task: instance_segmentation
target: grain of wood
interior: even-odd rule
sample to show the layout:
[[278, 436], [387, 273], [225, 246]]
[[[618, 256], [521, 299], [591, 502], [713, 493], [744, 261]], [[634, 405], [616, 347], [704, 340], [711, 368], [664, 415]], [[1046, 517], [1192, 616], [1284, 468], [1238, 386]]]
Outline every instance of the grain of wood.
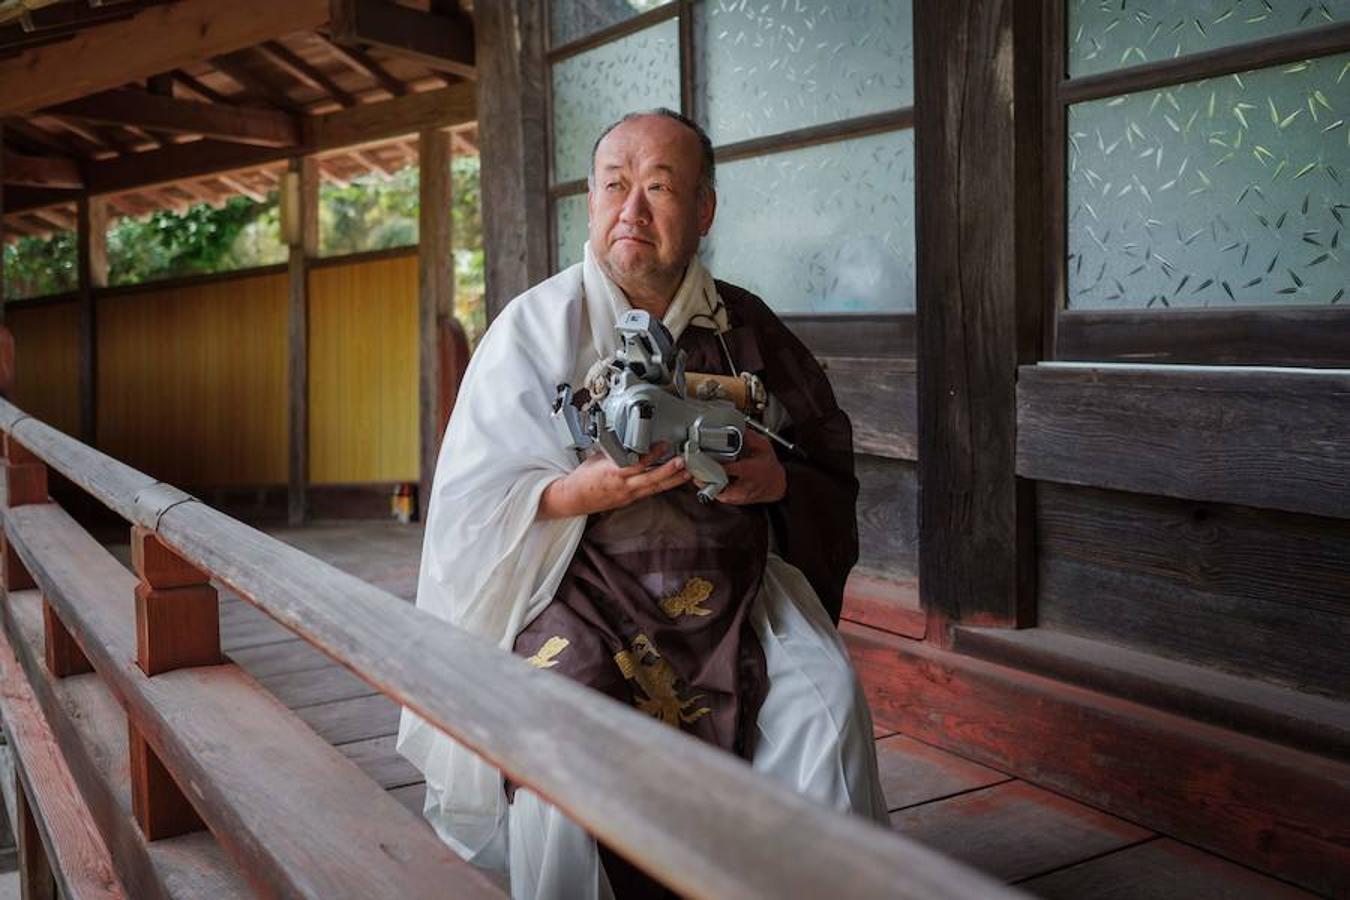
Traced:
[[1350, 370], [1207, 369], [1203, 367], [1094, 366], [1061, 364], [1022, 367], [1018, 377], [1017, 474], [1027, 478], [1345, 518], [1350, 513]]
[[1176, 838], [1253, 865], [1311, 889], [1334, 892], [1340, 876], [1350, 865], [1350, 764], [1274, 744], [1035, 675], [846, 623], [841, 626], [877, 722], [1061, 793], [1083, 799], [1106, 811], [1139, 819]]
[[1085, 859], [1140, 842], [1152, 836], [1150, 831], [1028, 784], [1014, 781], [927, 803], [891, 814], [891, 826], [901, 833], [1009, 882], [1024, 879]]
[[1312, 900], [1315, 895], [1170, 839], [1160, 838], [1024, 882], [1020, 886], [1035, 896], [1051, 900], [1144, 900], [1154, 898], [1221, 897], [1225, 900]]
[[[469, 896], [496, 896], [496, 892], [339, 754], [318, 739], [249, 677], [231, 666], [183, 669], [148, 679], [132, 661], [135, 643], [130, 591], [135, 579], [58, 508], [47, 504], [9, 512], [4, 526], [41, 574], [44, 593], [59, 608], [68, 626], [88, 651], [98, 672], [127, 704], [128, 715], [180, 785], [186, 786], [193, 805], [259, 889], [304, 897], [367, 896], [393, 889], [410, 896], [438, 896], [447, 877], [457, 878]], [[296, 831], [292, 820], [308, 814], [325, 827]]]
[[899, 734], [877, 740], [876, 749], [882, 788], [890, 811], [926, 803], [1010, 780], [1011, 776]]
[[39, 661], [42, 653], [42, 602], [36, 590], [9, 594], [4, 627], [55, 733], [100, 833], [104, 836], [118, 871], [131, 896], [151, 900], [173, 897], [209, 897], [227, 900], [254, 896], [214, 839], [206, 832], [163, 840], [147, 845], [132, 815], [126, 715], [120, 703], [94, 673], [57, 680], [50, 677]]
[[[74, 900], [121, 900], [127, 896], [103, 839], [92, 825], [91, 816], [45, 716], [24, 675], [7, 638], [0, 635], [0, 705], [9, 742], [13, 745], [28, 810], [21, 810], [20, 817], [29, 847], [25, 848], [29, 857], [41, 851], [59, 880], [63, 895]], [[42, 851], [33, 845], [33, 839], [41, 835]], [[28, 823], [26, 812], [33, 817]], [[35, 823], [36, 829], [26, 828]]]

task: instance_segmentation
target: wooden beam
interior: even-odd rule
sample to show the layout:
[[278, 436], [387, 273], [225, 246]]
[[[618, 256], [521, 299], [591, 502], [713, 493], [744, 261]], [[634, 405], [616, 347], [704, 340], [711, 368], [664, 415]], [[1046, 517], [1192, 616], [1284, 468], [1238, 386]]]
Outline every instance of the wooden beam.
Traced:
[[296, 117], [280, 111], [184, 101], [133, 90], [115, 90], [85, 97], [49, 108], [46, 112], [86, 122], [149, 128], [167, 132], [196, 134], [215, 139], [262, 147], [288, 147], [300, 143], [300, 128]]
[[463, 13], [443, 14], [424, 12], [383, 0], [331, 0], [330, 26], [335, 42], [346, 44], [368, 44], [412, 59], [428, 67], [472, 79], [476, 77], [474, 27], [473, 19]]
[[921, 2], [915, 6], [915, 30], [926, 37], [915, 45], [916, 228], [919, 242], [917, 329], [920, 510], [920, 588], [925, 608], [948, 620], [1004, 626], [1028, 621], [1034, 606], [1033, 499], [1015, 477], [1017, 364], [1038, 359], [1041, 292], [1040, 216], [1041, 62], [1040, 0], [1004, 0], [980, 5]]
[[85, 31], [62, 43], [30, 50], [16, 57], [0, 61], [0, 114], [27, 112], [181, 67], [205, 58], [251, 46], [281, 34], [315, 28], [328, 18], [328, 0], [290, 0], [282, 4], [271, 0], [234, 0], [226, 5], [214, 0], [184, 0], [147, 9], [128, 19]]
[[422, 131], [419, 137], [420, 170], [419, 187], [419, 369], [420, 477], [419, 508], [424, 516], [428, 506], [441, 437], [440, 418], [441, 356], [439, 344], [439, 322], [454, 317], [454, 275], [452, 247], [452, 187], [450, 175], [451, 150], [449, 133], [443, 129]]
[[191, 92], [207, 102], [228, 106], [234, 103], [234, 99], [223, 94], [210, 87], [195, 77], [181, 70], [175, 70], [169, 73], [170, 77], [185, 87]]
[[1022, 367], [1018, 384], [1017, 471], [1024, 478], [1350, 519], [1350, 375], [1344, 370], [1299, 370], [1070, 363]]
[[292, 100], [283, 89], [249, 67], [243, 55], [244, 51], [236, 51], [236, 53], [218, 56], [211, 59], [211, 64], [232, 79], [247, 91], [259, 97], [266, 102], [280, 109], [295, 113], [302, 112], [302, 105]]
[[6, 183], [30, 187], [68, 189], [79, 189], [84, 186], [77, 161], [66, 157], [41, 157], [16, 154], [5, 150], [4, 176]]
[[335, 100], [343, 107], [350, 107], [356, 105], [356, 98], [320, 70], [278, 41], [267, 41], [255, 48], [259, 54], [303, 84], [321, 92]]
[[544, 52], [544, 18], [539, 4], [521, 0], [480, 5], [476, 10], [477, 61], [482, 72], [479, 118], [480, 145], [484, 158], [495, 162], [482, 168], [481, 185], [485, 257], [485, 302], [490, 320], [512, 299], [548, 276], [550, 251], [547, 194], [548, 161], [544, 87], [548, 80]]
[[266, 196], [262, 193], [250, 187], [238, 178], [222, 174], [215, 176], [219, 181], [235, 192], [257, 202], [265, 202]]
[[394, 77], [367, 53], [360, 48], [344, 46], [334, 42], [319, 34], [319, 36], [335, 56], [355, 71], [377, 81], [379, 85], [393, 96], [398, 97], [406, 95], [409, 91], [408, 86]]
[[293, 525], [301, 524], [306, 519], [309, 470], [308, 344], [309, 320], [308, 270], [310, 260], [318, 254], [318, 168], [316, 159], [311, 156], [290, 160], [287, 180], [295, 184], [298, 195], [299, 240], [290, 247], [288, 272], [289, 288], [288, 324], [289, 442], [288, 467], [288, 521]]
[[[378, 140], [394, 138], [425, 129], [473, 122], [477, 108], [475, 85], [465, 83], [438, 91], [420, 93], [303, 120], [301, 148], [308, 154]], [[122, 192], [126, 190], [250, 168], [285, 159], [294, 149], [245, 146], [205, 139], [190, 145], [173, 145], [157, 151], [91, 164], [86, 169], [87, 190], [98, 194]], [[45, 194], [41, 206], [60, 201]]]

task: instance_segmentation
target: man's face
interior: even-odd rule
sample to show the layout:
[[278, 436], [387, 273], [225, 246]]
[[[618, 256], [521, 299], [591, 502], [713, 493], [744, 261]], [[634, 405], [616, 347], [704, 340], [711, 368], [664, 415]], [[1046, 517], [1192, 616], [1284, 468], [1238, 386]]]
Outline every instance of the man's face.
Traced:
[[596, 151], [594, 184], [588, 196], [590, 246], [604, 270], [630, 297], [672, 294], [714, 217], [715, 195], [697, 190], [702, 158], [697, 136], [677, 121], [661, 116], [644, 116], [621, 124], [603, 139]]

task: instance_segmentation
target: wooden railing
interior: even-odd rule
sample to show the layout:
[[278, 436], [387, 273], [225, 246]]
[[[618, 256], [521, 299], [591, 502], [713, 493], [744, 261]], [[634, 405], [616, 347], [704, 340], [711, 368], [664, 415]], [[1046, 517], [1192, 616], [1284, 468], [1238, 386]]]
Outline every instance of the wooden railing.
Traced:
[[[214, 580], [223, 583], [397, 702], [406, 705], [556, 805], [619, 853], [684, 896], [721, 898], [805, 896], [991, 898], [1015, 894], [972, 870], [866, 822], [819, 808], [753, 772], [742, 762], [572, 682], [547, 673], [72, 439], [0, 399], [5, 457], [3, 555], [5, 633], [64, 753], [121, 881], [132, 897], [185, 896], [187, 884], [210, 884], [214, 897], [242, 891], [237, 872], [253, 890], [273, 896], [497, 896], [500, 891], [474, 868], [454, 857], [427, 828], [236, 667], [221, 657]], [[104, 715], [126, 714], [130, 784], [107, 786], [122, 768], [104, 758], [124, 748], [81, 749], [68, 716], [76, 674], [92, 669], [117, 703], [105, 702]], [[46, 495], [49, 466], [132, 524], [133, 575]], [[118, 824], [119, 793], [129, 790], [137, 828]], [[216, 838], [214, 851], [189, 838], [204, 824]]]

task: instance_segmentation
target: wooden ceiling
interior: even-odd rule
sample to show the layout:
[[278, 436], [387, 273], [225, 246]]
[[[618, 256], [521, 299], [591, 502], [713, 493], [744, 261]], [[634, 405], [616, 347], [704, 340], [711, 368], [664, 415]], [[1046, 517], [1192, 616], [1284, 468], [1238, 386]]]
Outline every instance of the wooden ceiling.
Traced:
[[[464, 106], [472, 103], [473, 43], [471, 16], [456, 3], [439, 0], [397, 4], [389, 0], [272, 0], [280, 8], [305, 6], [316, 27], [293, 29], [297, 16], [273, 15], [285, 33], [269, 35], [255, 23], [241, 20], [263, 8], [254, 0], [0, 0], [0, 98], [6, 238], [73, 227], [75, 201], [82, 193], [106, 197], [113, 215], [144, 215], [159, 209], [181, 209], [198, 202], [219, 203], [236, 194], [260, 198], [275, 187], [289, 155], [318, 154], [322, 177], [342, 185], [364, 175], [386, 176], [417, 160], [416, 131], [433, 123], [453, 126], [455, 153], [476, 153], [476, 129]], [[62, 54], [77, 68], [101, 56], [104, 62], [70, 86], [39, 81], [44, 68], [59, 72]], [[198, 41], [199, 56], [157, 49], [159, 42], [180, 40], [180, 33]], [[146, 75], [146, 55], [180, 63]], [[118, 58], [118, 40], [136, 42], [125, 54], [134, 64]], [[203, 19], [224, 35], [215, 41], [204, 37]], [[120, 79], [135, 64], [140, 77]], [[101, 88], [81, 94], [78, 89], [95, 83]]]

